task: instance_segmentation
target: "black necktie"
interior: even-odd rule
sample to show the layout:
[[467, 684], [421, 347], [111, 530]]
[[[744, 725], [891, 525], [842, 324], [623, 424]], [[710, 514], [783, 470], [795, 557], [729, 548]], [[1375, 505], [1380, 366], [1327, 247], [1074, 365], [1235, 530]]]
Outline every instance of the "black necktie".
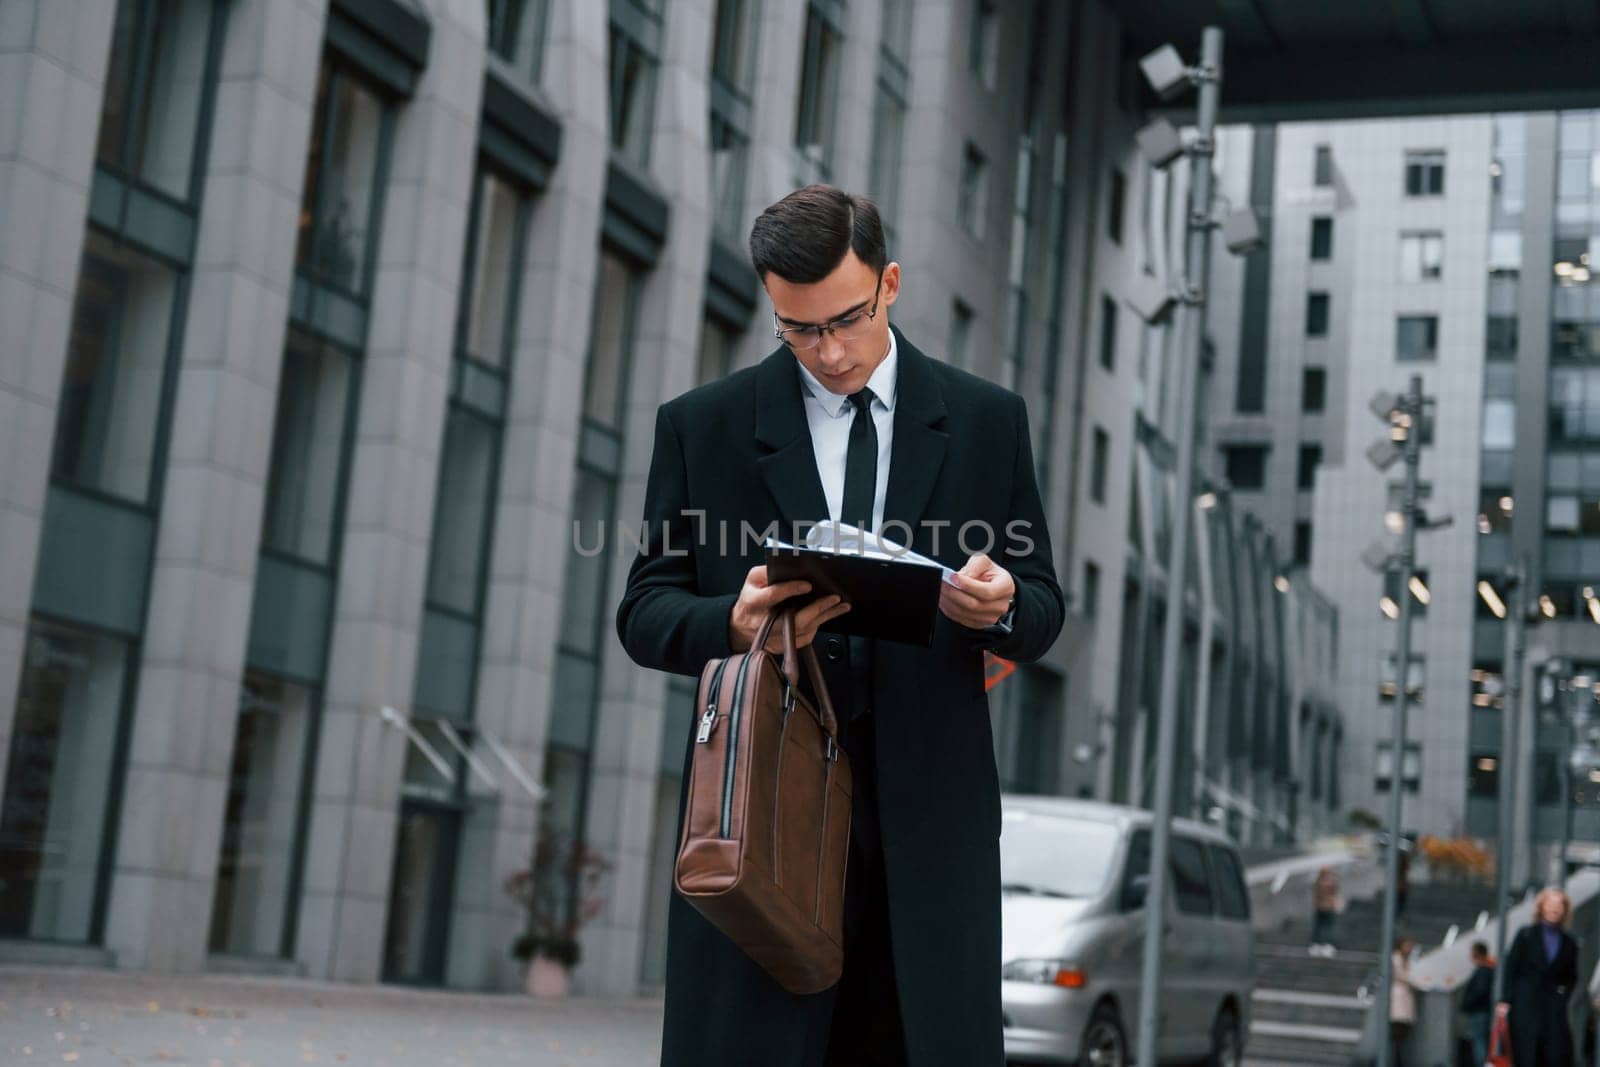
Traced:
[[[873, 527], [878, 453], [878, 439], [870, 405], [874, 396], [870, 389], [864, 388], [848, 398], [855, 409], [849, 433], [840, 521], [869, 530]], [[849, 640], [850, 672], [852, 679], [852, 718], [866, 714], [869, 709], [870, 695], [871, 649], [866, 639], [852, 635]]]
[[874, 395], [869, 388], [864, 388], [848, 398], [855, 410], [849, 431], [840, 521], [871, 530], [876, 490], [878, 439], [870, 407]]

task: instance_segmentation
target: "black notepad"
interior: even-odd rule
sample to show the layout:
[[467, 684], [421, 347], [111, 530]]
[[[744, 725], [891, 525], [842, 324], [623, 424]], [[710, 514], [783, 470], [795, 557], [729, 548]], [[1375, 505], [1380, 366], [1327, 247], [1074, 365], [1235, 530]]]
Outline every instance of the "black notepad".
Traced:
[[851, 604], [851, 610], [821, 627], [822, 631], [925, 646], [931, 645], [943, 572], [938, 565], [861, 554], [853, 551], [788, 546], [769, 542], [765, 549], [768, 584], [799, 579], [811, 582], [812, 591], [806, 598], [837, 594]]

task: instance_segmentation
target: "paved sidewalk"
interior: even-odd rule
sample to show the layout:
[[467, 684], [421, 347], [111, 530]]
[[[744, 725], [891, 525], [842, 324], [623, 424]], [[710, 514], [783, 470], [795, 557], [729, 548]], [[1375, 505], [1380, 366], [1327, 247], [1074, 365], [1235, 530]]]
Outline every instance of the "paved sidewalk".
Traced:
[[90, 970], [0, 967], [0, 1064], [180, 1064], [208, 1067], [288, 1067], [311, 1064], [429, 1067], [506, 1064], [522, 1067], [652, 1067], [658, 1060], [662, 1005], [658, 999], [538, 1001], [519, 995], [466, 994], [275, 979], [208, 975], [165, 977]]

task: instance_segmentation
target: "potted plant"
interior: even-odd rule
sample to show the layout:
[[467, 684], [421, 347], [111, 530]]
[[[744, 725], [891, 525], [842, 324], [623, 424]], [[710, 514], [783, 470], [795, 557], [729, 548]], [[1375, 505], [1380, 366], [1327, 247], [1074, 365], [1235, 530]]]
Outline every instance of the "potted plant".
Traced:
[[531, 867], [512, 873], [505, 882], [505, 891], [520, 905], [526, 917], [525, 932], [512, 943], [511, 954], [526, 965], [525, 983], [528, 994], [540, 997], [564, 997], [568, 990], [571, 970], [581, 957], [578, 935], [585, 923], [599, 915], [605, 903], [598, 890], [611, 866], [603, 855], [567, 833], [548, 827], [542, 829]]

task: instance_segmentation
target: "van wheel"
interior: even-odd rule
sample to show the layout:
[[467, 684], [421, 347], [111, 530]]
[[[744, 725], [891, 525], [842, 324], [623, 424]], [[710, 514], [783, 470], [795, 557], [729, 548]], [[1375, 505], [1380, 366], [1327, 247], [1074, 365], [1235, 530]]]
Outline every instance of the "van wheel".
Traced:
[[1210, 1067], [1241, 1067], [1243, 1051], [1239, 1025], [1233, 1009], [1224, 1006], [1219, 1012], [1212, 1029], [1211, 1042], [1211, 1052], [1207, 1062]]
[[1126, 1067], [1128, 1062], [1126, 1038], [1114, 1008], [1103, 1004], [1095, 1009], [1086, 1027], [1082, 1041], [1079, 1061], [1080, 1067]]

